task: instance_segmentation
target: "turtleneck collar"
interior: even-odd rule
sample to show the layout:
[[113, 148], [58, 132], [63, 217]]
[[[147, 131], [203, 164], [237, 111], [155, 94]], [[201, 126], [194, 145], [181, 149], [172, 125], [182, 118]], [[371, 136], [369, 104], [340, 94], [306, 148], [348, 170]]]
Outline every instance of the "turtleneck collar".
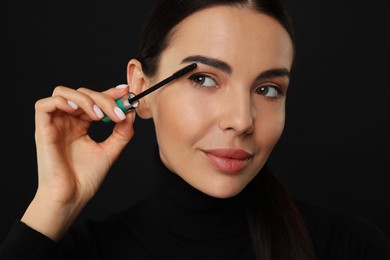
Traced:
[[202, 240], [205, 239], [216, 239], [227, 238], [249, 232], [249, 229], [246, 216], [246, 210], [254, 194], [254, 188], [252, 182], [240, 193], [234, 197], [223, 199], [212, 197], [196, 189], [186, 182], [178, 175], [170, 171], [161, 161], [158, 151], [154, 154], [156, 182], [148, 199], [148, 204], [151, 214], [160, 225], [167, 231], [186, 238]]

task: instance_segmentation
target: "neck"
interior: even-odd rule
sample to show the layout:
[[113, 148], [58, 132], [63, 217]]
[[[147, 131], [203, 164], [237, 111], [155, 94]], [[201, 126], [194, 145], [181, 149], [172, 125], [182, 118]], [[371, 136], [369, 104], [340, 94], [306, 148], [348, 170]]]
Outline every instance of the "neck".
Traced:
[[176, 234], [194, 239], [212, 239], [228, 237], [244, 232], [248, 232], [248, 226], [246, 216], [246, 212], [249, 202], [254, 195], [253, 185], [249, 184], [243, 191], [234, 197], [222, 199], [210, 196], [196, 189], [186, 182], [178, 175], [172, 172], [164, 166], [157, 152], [155, 156], [156, 164], [155, 171], [157, 182], [148, 199], [149, 207], [152, 213], [163, 227]]

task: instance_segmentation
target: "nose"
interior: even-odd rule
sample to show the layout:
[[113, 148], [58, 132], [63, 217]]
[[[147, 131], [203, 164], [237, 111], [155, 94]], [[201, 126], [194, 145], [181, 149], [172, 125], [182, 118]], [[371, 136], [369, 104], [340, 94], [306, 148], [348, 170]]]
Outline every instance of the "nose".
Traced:
[[220, 105], [220, 114], [219, 127], [224, 131], [229, 131], [233, 132], [237, 135], [246, 135], [252, 133], [254, 124], [255, 111], [251, 103], [250, 93], [236, 93], [239, 91], [235, 91], [235, 93], [230, 93], [226, 94], [222, 101]]

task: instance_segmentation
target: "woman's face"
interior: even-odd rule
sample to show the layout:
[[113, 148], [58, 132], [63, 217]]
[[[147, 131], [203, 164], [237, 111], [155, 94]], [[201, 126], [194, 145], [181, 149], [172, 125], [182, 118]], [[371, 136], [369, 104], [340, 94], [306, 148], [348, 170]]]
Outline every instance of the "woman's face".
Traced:
[[293, 49], [291, 39], [283, 27], [274, 19], [266, 15], [242, 8], [223, 6], [217, 6], [200, 11], [190, 16], [179, 24], [167, 49], [163, 52], [156, 81], [163, 79], [181, 68], [195, 61], [198, 65], [195, 70], [148, 96], [145, 101], [154, 121], [161, 159], [168, 168], [180, 176], [193, 187], [209, 195], [220, 198], [226, 198], [236, 195], [251, 181], [263, 166], [283, 131], [285, 119], [285, 95], [289, 82], [289, 73], [293, 58]]

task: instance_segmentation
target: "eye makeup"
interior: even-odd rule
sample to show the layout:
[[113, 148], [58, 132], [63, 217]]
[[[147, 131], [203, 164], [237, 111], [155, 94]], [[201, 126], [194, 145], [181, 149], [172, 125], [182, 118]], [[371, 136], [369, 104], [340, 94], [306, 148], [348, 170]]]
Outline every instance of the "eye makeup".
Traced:
[[[167, 78], [159, 82], [146, 90], [142, 92], [137, 95], [132, 94], [134, 93], [129, 93], [126, 95], [116, 100], [116, 102], [119, 108], [125, 113], [126, 113], [130, 110], [136, 108], [138, 105], [138, 100], [143, 97], [152, 92], [178, 78], [193, 70], [197, 67], [197, 63], [193, 63], [177, 71]], [[112, 120], [107, 116], [105, 115], [102, 119], [103, 122], [109, 122]]]

